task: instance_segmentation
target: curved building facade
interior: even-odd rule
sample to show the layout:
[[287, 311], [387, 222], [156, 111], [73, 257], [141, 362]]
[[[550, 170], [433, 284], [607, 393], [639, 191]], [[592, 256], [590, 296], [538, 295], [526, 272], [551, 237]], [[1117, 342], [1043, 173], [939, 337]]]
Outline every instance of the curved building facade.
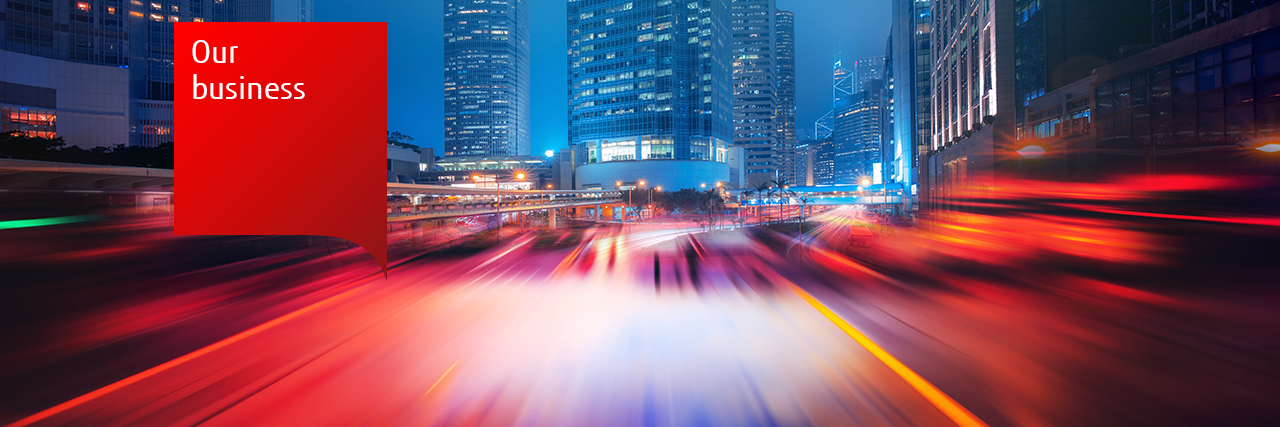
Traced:
[[681, 164], [700, 171], [723, 171], [723, 176], [707, 177], [711, 182], [728, 180], [727, 153], [733, 139], [731, 54], [732, 42], [729, 25], [729, 0], [700, 0], [692, 2], [675, 2], [659, 0], [569, 0], [567, 4], [569, 57], [570, 107], [569, 140], [577, 152], [578, 173], [577, 186], [580, 190], [596, 185], [613, 186], [616, 181], [677, 179], [680, 170], [666, 166]]
[[[650, 160], [646, 161], [623, 161], [583, 165], [576, 168], [578, 190], [606, 190], [635, 188], [661, 188], [665, 191], [672, 191], [689, 188], [696, 189], [709, 188], [718, 182], [728, 184], [729, 168], [728, 163], [696, 160]], [[642, 181], [646, 184], [640, 187]]]

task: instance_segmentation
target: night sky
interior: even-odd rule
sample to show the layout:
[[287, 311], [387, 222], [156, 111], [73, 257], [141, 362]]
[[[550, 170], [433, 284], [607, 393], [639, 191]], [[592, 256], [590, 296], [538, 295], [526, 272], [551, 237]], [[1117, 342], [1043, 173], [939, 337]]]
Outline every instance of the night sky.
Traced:
[[[315, 12], [318, 21], [387, 21], [389, 42], [388, 129], [414, 136], [416, 145], [436, 148], [438, 154], [442, 152], [443, 124], [442, 77], [442, 25], [443, 5], [441, 0], [388, 0], [384, 1], [316, 0]], [[830, 66], [838, 52], [847, 60], [883, 54], [889, 29], [890, 4], [888, 0], [777, 0], [778, 8], [796, 13], [797, 68], [799, 128], [812, 130], [813, 121], [830, 109], [831, 85]], [[531, 0], [532, 143], [532, 153], [565, 147], [567, 134], [565, 0]], [[341, 60], [340, 52], [334, 59]]]

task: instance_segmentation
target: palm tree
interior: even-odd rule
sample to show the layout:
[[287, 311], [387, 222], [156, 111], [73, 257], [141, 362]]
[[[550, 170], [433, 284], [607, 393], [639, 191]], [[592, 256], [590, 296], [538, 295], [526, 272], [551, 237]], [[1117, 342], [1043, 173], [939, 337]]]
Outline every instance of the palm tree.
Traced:
[[803, 227], [805, 215], [805, 210], [810, 200], [810, 197], [808, 193], [800, 194], [797, 199], [801, 204], [800, 214], [799, 219], [799, 226], [800, 236], [803, 237]]
[[774, 191], [779, 197], [779, 206], [780, 210], [779, 215], [779, 222], [783, 222], [783, 204], [790, 199], [785, 196], [793, 196], [796, 194], [789, 189], [789, 185], [786, 179], [778, 179], [771, 182], [776, 186]]

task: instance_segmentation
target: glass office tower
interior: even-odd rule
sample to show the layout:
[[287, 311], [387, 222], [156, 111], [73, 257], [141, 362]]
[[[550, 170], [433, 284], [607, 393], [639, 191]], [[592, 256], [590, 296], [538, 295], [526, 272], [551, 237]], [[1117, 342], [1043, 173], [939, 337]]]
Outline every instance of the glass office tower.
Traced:
[[636, 186], [641, 181], [668, 189], [693, 188], [728, 180], [727, 152], [732, 139], [731, 37], [728, 29], [729, 0], [703, 0], [679, 2], [668, 0], [570, 0], [567, 5], [568, 26], [570, 101], [569, 140], [576, 147], [579, 166], [577, 184], [582, 189]]
[[931, 19], [930, 2], [918, 0], [893, 0], [891, 34], [892, 39], [891, 58], [887, 63], [891, 69], [894, 81], [889, 90], [894, 103], [891, 139], [895, 141], [895, 162], [887, 167], [909, 194], [912, 187], [918, 185], [918, 163], [921, 156], [928, 152], [931, 135], [931, 89], [930, 77], [933, 66], [930, 47]]
[[733, 0], [731, 4], [731, 24], [733, 36], [734, 145], [742, 147], [745, 152], [748, 184], [753, 187], [776, 180], [780, 177], [783, 166], [776, 133], [778, 70], [776, 60], [775, 6], [773, 0]]
[[884, 85], [882, 80], [872, 79], [860, 86], [865, 89], [848, 97], [834, 110], [834, 127], [833, 131], [834, 149], [834, 165], [833, 180], [835, 184], [854, 184], [865, 178], [874, 178], [874, 165], [881, 161], [881, 144], [884, 115]]
[[779, 175], [788, 182], [798, 183], [804, 180], [802, 172], [804, 166], [800, 160], [797, 149], [796, 108], [795, 51], [795, 18], [793, 13], [788, 11], [776, 11], [775, 52], [778, 82], [776, 100], [777, 109], [776, 120], [777, 128], [776, 135], [778, 150], [781, 156], [782, 171]]
[[489, 1], [481, 0], [446, 0], [444, 4], [444, 142], [445, 156], [506, 156], [530, 154], [530, 108], [528, 5], [526, 0]]

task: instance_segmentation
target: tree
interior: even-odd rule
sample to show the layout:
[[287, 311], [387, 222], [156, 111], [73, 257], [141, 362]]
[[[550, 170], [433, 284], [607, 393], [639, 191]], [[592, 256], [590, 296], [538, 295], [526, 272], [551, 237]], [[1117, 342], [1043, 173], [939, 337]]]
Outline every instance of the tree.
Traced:
[[780, 210], [779, 215], [779, 222], [783, 222], [783, 206], [785, 202], [789, 201], [790, 196], [794, 196], [796, 193], [790, 190], [787, 180], [783, 179], [773, 180], [774, 187], [774, 193], [779, 196], [779, 202], [778, 202]]
[[62, 137], [49, 138], [37, 137], [32, 137], [18, 131], [11, 131], [0, 134], [0, 157], [8, 158], [32, 160], [61, 161], [59, 151], [66, 145]]
[[806, 208], [810, 201], [811, 200], [809, 194], [806, 193], [801, 195], [796, 199], [800, 202], [801, 206], [799, 218], [799, 231], [801, 236], [803, 236], [803, 227], [805, 219], [805, 214]]
[[697, 210], [707, 215], [708, 230], [714, 226], [717, 213], [722, 213], [725, 206], [724, 199], [718, 188], [712, 188], [702, 192], [698, 192], [696, 201], [698, 202]]
[[[763, 197], [767, 198], [771, 187], [771, 182], [765, 182], [757, 185], [754, 189], [750, 189], [743, 192], [741, 197], [743, 198], [750, 197], [753, 201]], [[753, 207], [753, 211], [757, 208]]]
[[409, 143], [415, 139], [397, 131], [387, 131], [387, 140], [388, 144], [405, 148], [415, 149], [416, 150], [420, 148], [419, 146]]
[[0, 133], [0, 158], [8, 158], [88, 164], [173, 169], [174, 159], [174, 143], [167, 143], [154, 147], [116, 145], [112, 147], [94, 147], [87, 150], [76, 146], [67, 146], [61, 137], [50, 138], [32, 137], [17, 131]]

